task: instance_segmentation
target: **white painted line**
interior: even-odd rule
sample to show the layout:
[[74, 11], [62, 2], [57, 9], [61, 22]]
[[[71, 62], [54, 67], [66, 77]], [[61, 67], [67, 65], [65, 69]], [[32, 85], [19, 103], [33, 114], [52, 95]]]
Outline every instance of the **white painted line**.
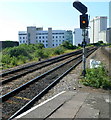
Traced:
[[35, 106], [32, 108], [21, 114], [16, 117], [17, 118], [21, 118], [23, 116], [36, 109], [44, 104], [45, 104], [58, 96], [66, 92], [67, 91], [63, 91], [61, 92], [49, 99], [43, 102], [36, 106]]

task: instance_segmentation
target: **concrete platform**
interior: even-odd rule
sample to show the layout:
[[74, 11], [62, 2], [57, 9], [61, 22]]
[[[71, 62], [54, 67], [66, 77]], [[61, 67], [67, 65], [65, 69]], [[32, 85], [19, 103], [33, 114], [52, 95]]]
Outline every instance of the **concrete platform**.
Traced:
[[81, 92], [67, 91], [68, 92], [64, 91], [60, 93], [48, 100], [36, 106], [22, 114], [16, 117], [18, 120], [18, 118], [20, 119], [25, 118], [29, 119], [34, 118], [41, 118], [40, 120], [44, 119], [48, 120], [46, 119], [53, 118], [69, 118], [73, 119], [84, 118], [98, 118], [99, 116], [100, 110], [98, 109], [93, 108], [92, 105], [86, 103], [87, 99], [88, 98], [90, 97], [90, 93], [85, 92]]

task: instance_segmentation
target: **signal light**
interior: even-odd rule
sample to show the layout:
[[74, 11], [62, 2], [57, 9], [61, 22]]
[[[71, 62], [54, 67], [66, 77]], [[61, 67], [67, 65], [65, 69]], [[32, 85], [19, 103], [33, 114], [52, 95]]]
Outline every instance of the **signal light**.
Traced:
[[80, 28], [82, 29], [86, 29], [88, 26], [89, 21], [88, 20], [88, 14], [82, 14], [84, 15], [80, 15]]

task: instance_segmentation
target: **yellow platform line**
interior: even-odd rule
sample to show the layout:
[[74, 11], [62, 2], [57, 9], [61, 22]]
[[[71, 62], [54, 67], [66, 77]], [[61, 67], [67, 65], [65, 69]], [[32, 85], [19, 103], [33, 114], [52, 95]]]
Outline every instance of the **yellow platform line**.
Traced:
[[31, 100], [31, 99], [23, 97], [15, 96], [15, 98], [23, 100], [27, 100], [27, 101]]

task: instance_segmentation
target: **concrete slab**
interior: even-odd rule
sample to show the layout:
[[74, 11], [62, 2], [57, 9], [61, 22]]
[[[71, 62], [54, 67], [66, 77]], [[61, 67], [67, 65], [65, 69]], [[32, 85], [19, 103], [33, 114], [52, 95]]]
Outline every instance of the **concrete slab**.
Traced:
[[98, 118], [99, 116], [99, 110], [93, 108], [89, 105], [84, 104], [80, 109], [77, 114], [75, 118], [77, 119], [73, 119], [76, 120], [78, 119], [76, 118]]
[[75, 96], [76, 92], [62, 92], [62, 93], [55, 96], [49, 100], [44, 103], [40, 105], [36, 106], [35, 107], [20, 115], [15, 118], [45, 118], [55, 111], [57, 109], [62, 106], [65, 102], [69, 100], [74, 96]]
[[55, 112], [48, 118], [74, 118], [82, 105], [87, 97], [89, 93], [77, 93], [72, 99], [67, 102]]

